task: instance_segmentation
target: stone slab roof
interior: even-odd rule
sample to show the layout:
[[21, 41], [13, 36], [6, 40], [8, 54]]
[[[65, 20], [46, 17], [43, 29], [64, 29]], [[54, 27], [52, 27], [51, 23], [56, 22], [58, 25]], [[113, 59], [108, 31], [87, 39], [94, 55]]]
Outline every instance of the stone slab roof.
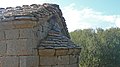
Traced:
[[[59, 5], [55, 4], [44, 3], [43, 5], [38, 4], [26, 5], [14, 7], [0, 8], [0, 23], [8, 22], [11, 21], [20, 20], [25, 21], [27, 20], [29, 22], [28, 20], [36, 21], [37, 25], [40, 26], [38, 25], [43, 25], [43, 27], [45, 27], [49, 26], [50, 29], [45, 31], [47, 32], [47, 36], [41, 40], [40, 41], [40, 45], [39, 43], [38, 48], [43, 48], [41, 47], [48, 48], [53, 48], [55, 47], [60, 48], [58, 47], [65, 48], [74, 48], [79, 47], [75, 45], [70, 39], [70, 38], [67, 27], [65, 20], [62, 14], [62, 12], [59, 7]], [[23, 26], [17, 26], [17, 28], [21, 28]], [[12, 21], [11, 23], [13, 23]], [[41, 35], [40, 33], [39, 35]]]
[[80, 48], [80, 47], [75, 45], [70, 39], [59, 32], [52, 30], [50, 31], [49, 31], [48, 35], [45, 39], [41, 40], [39, 45], [38, 48], [50, 48], [54, 49], [59, 48]]

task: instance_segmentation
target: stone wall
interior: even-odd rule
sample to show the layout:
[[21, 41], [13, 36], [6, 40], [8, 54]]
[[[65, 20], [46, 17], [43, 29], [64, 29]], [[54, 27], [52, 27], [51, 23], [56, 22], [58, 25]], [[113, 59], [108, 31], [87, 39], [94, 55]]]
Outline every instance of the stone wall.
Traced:
[[[2, 12], [2, 18], [0, 21], [0, 67], [79, 67], [79, 54], [81, 49], [80, 47], [75, 45], [70, 39], [66, 25], [64, 17], [63, 18], [62, 13], [58, 5], [54, 4], [46, 4], [46, 3], [42, 5], [38, 5], [34, 4], [30, 6], [33, 6], [31, 7], [28, 5], [24, 5], [22, 6], [24, 7], [17, 6], [15, 10], [13, 12], [13, 8], [12, 7], [6, 8], [6, 11]], [[27, 11], [22, 11], [20, 12], [24, 14], [18, 14], [20, 13], [13, 14], [14, 12], [20, 11], [18, 10], [19, 8], [23, 9]], [[10, 15], [6, 15], [7, 10], [8, 12], [12, 10], [9, 9], [12, 9], [13, 13]], [[29, 6], [29, 9], [35, 9], [35, 11], [29, 10], [28, 9]], [[37, 7], [39, 8], [34, 8]], [[3, 10], [2, 8], [1, 10]]]
[[39, 56], [37, 54], [37, 50], [35, 49], [37, 45], [36, 42], [34, 33], [34, 29], [32, 28], [35, 24], [37, 22], [29, 20], [25, 21], [21, 20], [13, 20], [15, 21], [11, 21], [1, 22], [0, 25], [0, 67], [38, 67], [39, 61]]
[[39, 50], [40, 62], [40, 67], [79, 67], [78, 63], [79, 65], [79, 55], [80, 51], [77, 47], [76, 49], [70, 48], [72, 49], [64, 48], [58, 48], [54, 49], [41, 49]]

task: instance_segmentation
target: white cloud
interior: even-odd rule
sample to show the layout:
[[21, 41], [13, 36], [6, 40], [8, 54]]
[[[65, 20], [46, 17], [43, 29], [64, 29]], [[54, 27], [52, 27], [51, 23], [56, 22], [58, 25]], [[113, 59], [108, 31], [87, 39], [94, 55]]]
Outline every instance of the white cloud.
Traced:
[[81, 11], [78, 10], [72, 7], [76, 4], [72, 4], [68, 6], [63, 8], [63, 14], [66, 20], [67, 26], [70, 32], [71, 31], [72, 31], [76, 29], [83, 28], [90, 28], [91, 26], [87, 23], [81, 23], [79, 22], [83, 20], [79, 18], [84, 17], [80, 14], [82, 14]]
[[120, 16], [116, 16], [115, 21], [117, 27], [120, 27]]
[[77, 9], [75, 8], [75, 4], [70, 4], [72, 5], [69, 5], [63, 8], [63, 14], [66, 20], [66, 21], [69, 31], [74, 31], [75, 29], [79, 29], [94, 28], [100, 28], [98, 27], [102, 28], [106, 29], [105, 28], [115, 27], [117, 27], [115, 26], [120, 27], [120, 15], [106, 15], [101, 12], [96, 11], [93, 9], [89, 8]]

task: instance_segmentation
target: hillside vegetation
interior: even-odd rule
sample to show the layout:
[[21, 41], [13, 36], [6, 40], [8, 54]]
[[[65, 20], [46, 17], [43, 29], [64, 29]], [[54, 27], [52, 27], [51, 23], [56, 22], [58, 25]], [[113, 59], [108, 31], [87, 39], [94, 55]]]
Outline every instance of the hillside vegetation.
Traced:
[[81, 46], [82, 48], [81, 54], [80, 57], [80, 67], [120, 67], [120, 28], [112, 28], [105, 30], [104, 30], [100, 28], [95, 30], [91, 29], [78, 30], [74, 30], [76, 31], [70, 33], [72, 41], [74, 41], [76, 44]]

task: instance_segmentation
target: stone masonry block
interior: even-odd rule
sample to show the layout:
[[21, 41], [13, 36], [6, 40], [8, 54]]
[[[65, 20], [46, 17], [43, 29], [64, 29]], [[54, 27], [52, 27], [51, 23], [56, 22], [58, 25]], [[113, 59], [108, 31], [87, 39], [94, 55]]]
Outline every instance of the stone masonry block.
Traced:
[[79, 55], [81, 51], [81, 49], [75, 48], [74, 49], [73, 55], [74, 54]]
[[36, 46], [35, 47], [32, 43], [32, 39], [19, 39], [17, 40], [8, 40], [7, 43], [7, 55], [32, 55], [33, 54], [33, 50]]
[[60, 55], [67, 55], [68, 49], [56, 49], [56, 51], [55, 55], [59, 56]]
[[71, 64], [69, 65], [65, 65], [65, 67], [79, 67], [79, 64]]
[[20, 67], [39, 67], [39, 56], [20, 56]]
[[27, 28], [25, 29], [20, 29], [20, 38], [33, 38], [34, 37], [34, 33], [31, 28]]
[[19, 38], [19, 30], [17, 29], [13, 29], [9, 30], [5, 30], [5, 33], [6, 39], [15, 39]]
[[19, 19], [17, 22], [17, 20], [13, 22], [14, 28], [17, 29], [21, 29], [30, 28], [34, 28], [32, 27], [36, 26], [36, 21], [27, 20], [23, 20], [19, 21]]
[[34, 38], [38, 38], [36, 39], [40, 40], [47, 36], [47, 33], [44, 33], [46, 32], [41, 30], [43, 29], [41, 25], [38, 26], [40, 27], [37, 27], [33, 28], [34, 36]]
[[2, 57], [1, 60], [1, 67], [19, 67], [19, 58], [16, 56], [5, 56], [7, 57]]
[[54, 65], [56, 66], [51, 66], [54, 67], [65, 67], [65, 65]]
[[0, 40], [4, 40], [5, 39], [5, 35], [4, 31], [0, 31]]
[[51, 66], [45, 66], [47, 65], [43, 66], [44, 65], [41, 66], [40, 64], [40, 67], [55, 67], [53, 66], [49, 65]]
[[78, 63], [79, 59], [79, 56], [77, 55], [70, 55], [70, 64], [73, 64]]
[[6, 54], [6, 42], [4, 41], [0, 41], [0, 56], [2, 56]]
[[72, 48], [69, 49], [67, 54], [71, 55], [72, 54], [74, 53], [74, 49]]
[[2, 67], [2, 57], [0, 57], [0, 67]]
[[58, 61], [57, 58], [57, 56], [54, 56], [50, 57], [40, 57], [40, 65], [47, 65], [45, 66], [52, 65], [56, 65]]
[[39, 49], [39, 55], [42, 56], [54, 56], [55, 54], [55, 49]]
[[0, 22], [0, 30], [6, 30], [14, 28], [14, 26], [13, 26], [11, 21], [7, 22]]
[[58, 65], [69, 64], [69, 55], [65, 55], [67, 56], [58, 56]]

